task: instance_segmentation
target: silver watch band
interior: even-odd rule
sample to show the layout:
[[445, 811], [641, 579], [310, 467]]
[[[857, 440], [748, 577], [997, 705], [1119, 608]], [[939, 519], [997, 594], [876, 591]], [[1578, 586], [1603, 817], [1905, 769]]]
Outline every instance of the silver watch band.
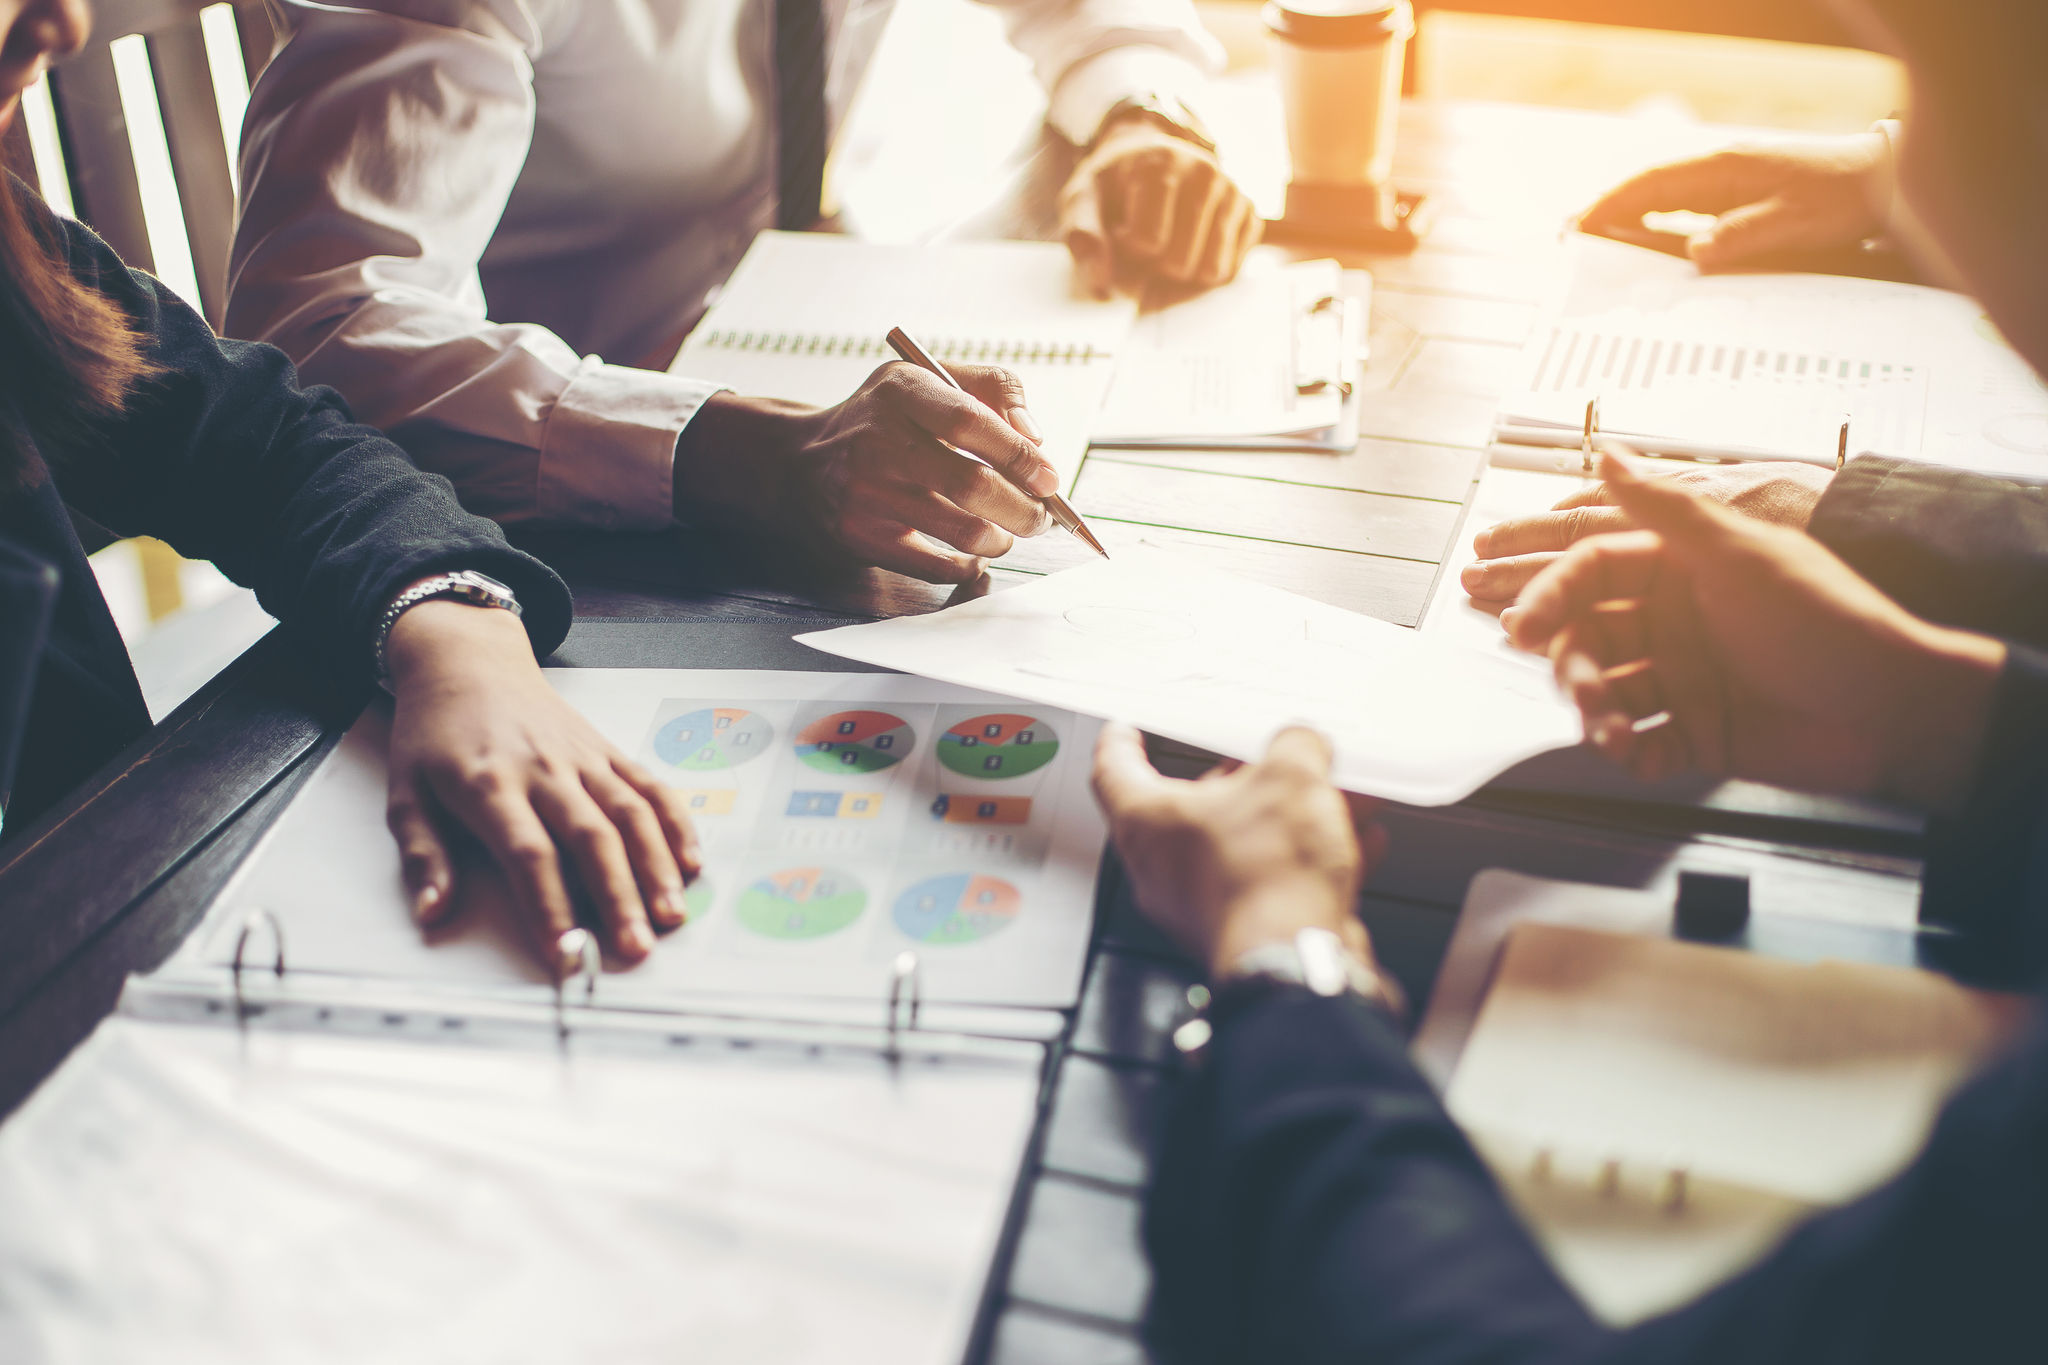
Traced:
[[1322, 928], [1304, 928], [1290, 942], [1272, 943], [1249, 951], [1232, 963], [1219, 984], [1248, 979], [1262, 978], [1304, 987], [1318, 996], [1331, 997], [1349, 993], [1382, 1005], [1398, 1015], [1405, 1007], [1398, 985], [1348, 951], [1338, 933]]
[[372, 647], [376, 683], [390, 691], [390, 681], [385, 652], [391, 631], [404, 612], [421, 602], [441, 598], [453, 598], [481, 607], [508, 610], [517, 618], [524, 613], [511, 587], [472, 569], [433, 575], [416, 581], [395, 595], [377, 617], [372, 630]]

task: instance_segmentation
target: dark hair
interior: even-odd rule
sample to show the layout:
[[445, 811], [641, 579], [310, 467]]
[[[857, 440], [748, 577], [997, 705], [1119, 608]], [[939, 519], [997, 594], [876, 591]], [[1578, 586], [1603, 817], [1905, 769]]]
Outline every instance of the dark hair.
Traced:
[[61, 244], [51, 230], [32, 220], [26, 207], [34, 192], [16, 177], [0, 173], [0, 413], [11, 408], [15, 423], [0, 422], [0, 492], [36, 484], [45, 471], [25, 432], [30, 429], [61, 439], [83, 437], [122, 412], [135, 386], [155, 373], [131, 320], [110, 298], [76, 280], [62, 263]]

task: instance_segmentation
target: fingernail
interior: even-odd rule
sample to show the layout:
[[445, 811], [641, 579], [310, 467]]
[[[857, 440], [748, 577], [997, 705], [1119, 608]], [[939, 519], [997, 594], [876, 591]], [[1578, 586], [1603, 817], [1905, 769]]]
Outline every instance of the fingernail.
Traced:
[[643, 956], [651, 952], [655, 945], [650, 931], [643, 925], [635, 923], [626, 927], [621, 935], [622, 946], [633, 956]]
[[1475, 555], [1481, 559], [1491, 558], [1490, 551], [1491, 529], [1483, 529], [1474, 536], [1473, 545]]
[[1511, 632], [1516, 621], [1520, 618], [1523, 609], [1516, 606], [1509, 606], [1502, 609], [1498, 618], [1503, 629]]
[[412, 915], [417, 923], [426, 923], [432, 918], [444, 899], [444, 894], [439, 886], [429, 883], [418, 890], [415, 894], [412, 907]]
[[578, 973], [582, 968], [585, 944], [589, 941], [589, 932], [579, 927], [564, 932], [557, 939], [555, 945], [557, 980], [567, 981]]
[[1008, 416], [1012, 425], [1035, 444], [1042, 444], [1044, 439], [1042, 431], [1027, 408], [1020, 407], [1009, 409]]
[[1050, 496], [1058, 491], [1060, 482], [1057, 471], [1048, 464], [1040, 464], [1027, 477], [1025, 485], [1030, 492], [1041, 497]]
[[1489, 571], [1489, 562], [1484, 560], [1478, 560], [1466, 566], [1461, 574], [1461, 581], [1469, 586], [1478, 582], [1484, 578]]
[[677, 927], [686, 921], [687, 913], [681, 888], [668, 888], [657, 893], [650, 906], [650, 912], [663, 927]]

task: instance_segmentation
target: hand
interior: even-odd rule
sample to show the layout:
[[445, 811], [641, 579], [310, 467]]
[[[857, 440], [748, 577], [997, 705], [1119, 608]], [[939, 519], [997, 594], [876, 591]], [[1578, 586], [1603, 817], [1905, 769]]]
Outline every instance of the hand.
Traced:
[[389, 771], [388, 823], [400, 847], [403, 873], [418, 923], [440, 923], [452, 908], [455, 874], [448, 841], [456, 825], [475, 835], [499, 863], [541, 963], [559, 978], [577, 965], [562, 958], [558, 940], [577, 923], [564, 864], [574, 873], [602, 922], [602, 938], [610, 954], [632, 963], [653, 949], [652, 930], [677, 928], [685, 919], [684, 888], [702, 869], [701, 849], [679, 798], [616, 750], [549, 687], [535, 663], [526, 633], [510, 612], [430, 599], [404, 612], [390, 631], [385, 653], [395, 692]]
[[1308, 729], [1289, 729], [1275, 738], [1264, 761], [1249, 765], [1227, 764], [1192, 782], [1164, 778], [1150, 765], [1138, 731], [1124, 724], [1106, 726], [1097, 747], [1093, 776], [1095, 793], [1109, 817], [1115, 843], [1143, 911], [1219, 976], [1254, 947], [1289, 941], [1304, 927], [1335, 930], [1368, 963], [1370, 948], [1354, 907], [1367, 860], [1380, 857], [1385, 834], [1369, 822], [1371, 803], [1347, 800], [1329, 781], [1331, 754], [1326, 740]]
[[[1631, 529], [1636, 525], [1603, 483], [1585, 485], [1557, 503], [1551, 512], [1504, 521], [1475, 535], [1474, 550], [1481, 557], [1462, 571], [1460, 584], [1474, 600], [1511, 603], [1531, 579], [1570, 546], [1590, 536]], [[1675, 486], [1756, 519], [1796, 529], [1806, 528], [1833, 472], [1813, 465], [1787, 461], [1696, 467], [1661, 475]]]
[[[881, 366], [846, 402], [824, 409], [727, 393], [712, 397], [684, 430], [677, 447], [675, 489], [676, 515], [701, 520], [708, 511], [728, 513], [759, 532], [801, 544], [834, 546], [870, 564], [933, 582], [972, 582], [1020, 536], [1040, 535], [1052, 522], [1038, 498], [1059, 490], [1060, 476], [1038, 451], [1040, 436], [1015, 375], [992, 366], [948, 366], [968, 392], [962, 393], [915, 366], [897, 362]], [[975, 453], [994, 469], [964, 457], [941, 442]]]
[[1687, 254], [1704, 270], [1726, 269], [1752, 263], [1771, 254], [1849, 248], [1883, 232], [1889, 207], [1882, 200], [1890, 170], [1890, 147], [1883, 134], [1875, 133], [1738, 147], [1648, 170], [1615, 188], [1583, 214], [1579, 223], [1584, 231], [1629, 236], [1641, 230], [1645, 213], [1683, 211], [1717, 215], [1715, 225], [1687, 239]]
[[1060, 229], [1086, 285], [1099, 296], [1107, 297], [1121, 276], [1156, 274], [1173, 281], [1207, 287], [1229, 282], [1260, 237], [1262, 224], [1248, 197], [1225, 174], [1213, 153], [1173, 134], [1144, 115], [1131, 115], [1110, 124], [1070, 177], [1059, 198]]
[[1648, 780], [1688, 768], [1818, 791], [1872, 795], [1939, 810], [1957, 801], [1974, 767], [2005, 646], [1986, 638], [1934, 627], [1908, 614], [1807, 535], [1740, 516], [1667, 480], [1643, 480], [1610, 455], [1600, 469], [1613, 497], [1645, 530], [1586, 540], [1544, 571], [1502, 617], [1512, 639], [1525, 648], [1548, 650], [1560, 683], [1584, 715], [1587, 737], [1607, 755]]

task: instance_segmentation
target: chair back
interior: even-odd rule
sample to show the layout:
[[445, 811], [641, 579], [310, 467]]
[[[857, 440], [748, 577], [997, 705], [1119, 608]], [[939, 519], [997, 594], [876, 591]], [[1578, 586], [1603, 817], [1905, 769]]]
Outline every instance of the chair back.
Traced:
[[[152, 178], [138, 172], [138, 153], [161, 161], [152, 127], [141, 142], [131, 117], [139, 86], [132, 43], [117, 53], [118, 42], [139, 34], [146, 46], [148, 74], [190, 256], [197, 303], [216, 329], [224, 316], [226, 271], [236, 208], [231, 163], [236, 153], [224, 133], [205, 29], [232, 18], [235, 42], [226, 46], [230, 61], [238, 51], [243, 70], [225, 75], [241, 96], [274, 50], [274, 28], [260, 0], [105, 0], [95, 0], [93, 34], [86, 48], [50, 73], [50, 93], [72, 204], [80, 219], [102, 235], [129, 264], [177, 282], [177, 262], [157, 260], [145, 205]], [[17, 119], [10, 154], [20, 155], [24, 120]], [[130, 106], [124, 109], [121, 74], [128, 74]], [[130, 71], [117, 75], [117, 62], [125, 56]]]

